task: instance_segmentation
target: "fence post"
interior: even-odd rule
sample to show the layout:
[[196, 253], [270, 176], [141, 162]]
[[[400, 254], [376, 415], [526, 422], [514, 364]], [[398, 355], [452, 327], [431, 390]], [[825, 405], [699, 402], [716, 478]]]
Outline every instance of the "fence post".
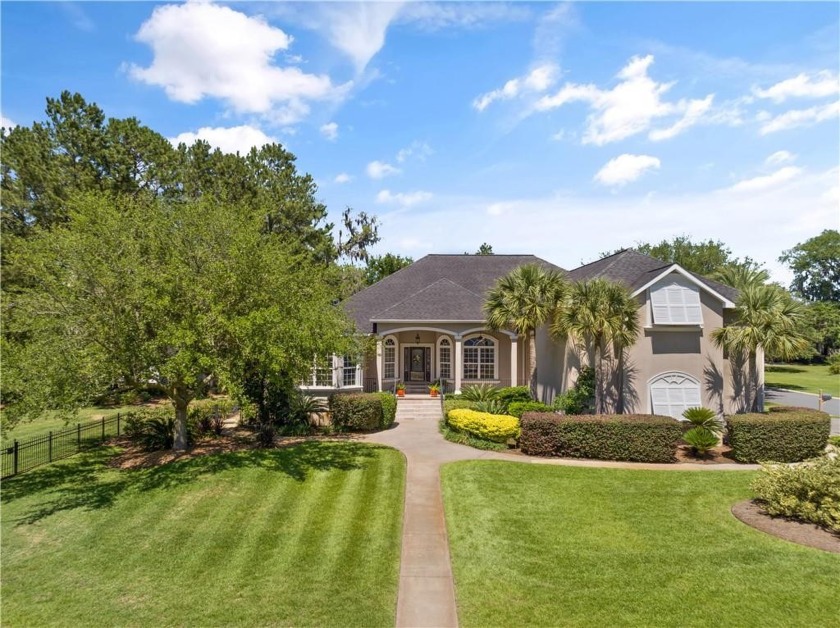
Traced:
[[117, 413], [116, 419], [117, 431], [117, 435], [119, 438], [120, 434], [120, 413]]
[[17, 475], [18, 471], [19, 459], [19, 443], [17, 439], [15, 439], [14, 442], [13, 468], [13, 475]]
[[48, 461], [52, 463], [53, 442], [53, 433], [51, 430], [49, 433], [49, 452]]
[[105, 437], [105, 417], [103, 414], [101, 421], [101, 439], [104, 443]]
[[77, 422], [77, 451], [80, 451], [81, 445], [81, 424]]

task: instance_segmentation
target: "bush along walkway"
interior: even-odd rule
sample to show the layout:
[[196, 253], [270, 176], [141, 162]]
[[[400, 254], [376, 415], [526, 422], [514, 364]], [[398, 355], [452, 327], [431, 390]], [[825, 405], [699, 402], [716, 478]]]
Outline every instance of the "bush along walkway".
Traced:
[[[509, 453], [479, 450], [445, 441], [438, 429], [439, 410], [432, 419], [427, 412], [408, 413], [398, 407], [398, 422], [392, 429], [365, 435], [362, 439], [396, 448], [405, 454], [408, 465], [406, 482], [399, 592], [396, 627], [445, 627], [458, 625], [453, 579], [440, 482], [440, 466], [450, 462], [479, 459], [555, 465], [628, 469], [704, 471], [755, 470], [760, 466], [734, 463], [710, 465], [686, 463], [676, 464], [641, 463], [541, 458]], [[440, 408], [439, 401], [428, 399], [429, 408], [433, 404]]]

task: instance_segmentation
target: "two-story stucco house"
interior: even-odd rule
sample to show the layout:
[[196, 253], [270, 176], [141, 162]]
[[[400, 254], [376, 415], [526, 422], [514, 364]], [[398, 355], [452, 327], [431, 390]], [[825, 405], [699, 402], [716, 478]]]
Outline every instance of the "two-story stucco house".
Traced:
[[[509, 330], [492, 331], [487, 328], [483, 312], [486, 292], [499, 278], [521, 265], [535, 263], [563, 272], [571, 282], [600, 277], [623, 283], [639, 301], [640, 333], [636, 343], [628, 350], [622, 375], [612, 369], [606, 398], [615, 404], [614, 392], [623, 390], [624, 412], [651, 413], [679, 416], [686, 407], [703, 405], [728, 414], [740, 410], [743, 368], [733, 367], [725, 354], [710, 341], [711, 332], [727, 323], [737, 295], [735, 289], [628, 249], [567, 272], [533, 255], [428, 255], [351, 297], [344, 305], [360, 333], [374, 337], [376, 350], [360, 361], [339, 357], [318, 366], [306, 387], [310, 392], [323, 394], [336, 389], [393, 390], [398, 380], [422, 393], [430, 382], [440, 380], [456, 392], [471, 384], [490, 383], [500, 386], [528, 385], [528, 340]], [[581, 364], [581, 352], [569, 343], [554, 341], [545, 327], [536, 332], [538, 397], [546, 402], [573, 385]]]

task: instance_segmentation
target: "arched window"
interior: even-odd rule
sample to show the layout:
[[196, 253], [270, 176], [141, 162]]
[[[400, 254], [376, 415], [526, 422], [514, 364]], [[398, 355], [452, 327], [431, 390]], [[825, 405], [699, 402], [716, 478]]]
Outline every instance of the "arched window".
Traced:
[[654, 414], [669, 416], [678, 419], [682, 418], [682, 413], [688, 408], [701, 406], [702, 402], [699, 382], [689, 375], [679, 372], [671, 372], [658, 375], [650, 382], [650, 391], [652, 410]]
[[496, 341], [491, 337], [479, 335], [466, 339], [463, 346], [463, 379], [468, 380], [496, 380]]
[[451, 366], [452, 360], [452, 347], [451, 342], [448, 337], [444, 337], [439, 340], [438, 347], [438, 364], [439, 378], [443, 380], [448, 380], [452, 378]]
[[383, 378], [387, 380], [395, 379], [396, 367], [396, 346], [397, 348], [396, 341], [392, 336], [385, 339], [383, 346], [383, 361], [384, 365], [383, 370]]

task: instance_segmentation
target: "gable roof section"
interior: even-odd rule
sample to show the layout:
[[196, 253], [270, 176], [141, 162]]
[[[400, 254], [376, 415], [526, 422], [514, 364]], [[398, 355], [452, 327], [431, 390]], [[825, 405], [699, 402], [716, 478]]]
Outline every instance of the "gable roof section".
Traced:
[[428, 255], [347, 299], [344, 303], [345, 310], [355, 320], [357, 328], [364, 333], [372, 332], [372, 322], [377, 320], [484, 321], [483, 305], [485, 293], [498, 279], [514, 269], [526, 264], [534, 263], [556, 271], [561, 269], [533, 255]]
[[676, 266], [676, 270], [699, 285], [718, 298], [722, 298], [729, 307], [735, 302], [738, 296], [738, 291], [731, 287], [698, 274], [686, 271], [677, 265], [659, 260], [630, 249], [626, 249], [612, 255], [569, 271], [568, 278], [573, 281], [580, 281], [601, 277], [625, 284], [634, 294], [645, 288], [665, 273]]

